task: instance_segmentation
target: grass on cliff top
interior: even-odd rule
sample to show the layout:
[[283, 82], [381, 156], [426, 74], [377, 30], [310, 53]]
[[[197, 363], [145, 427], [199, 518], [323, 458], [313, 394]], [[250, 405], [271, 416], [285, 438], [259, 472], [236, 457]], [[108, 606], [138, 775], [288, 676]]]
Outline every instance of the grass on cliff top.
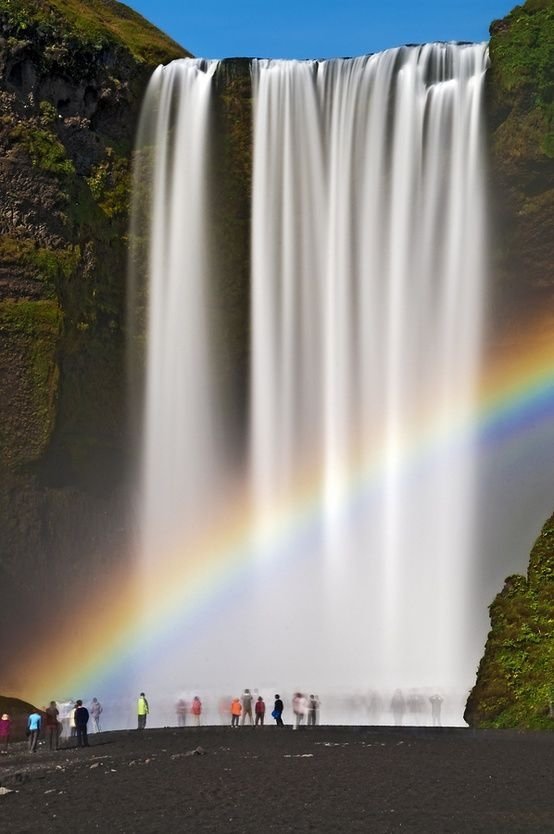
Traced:
[[76, 28], [90, 35], [96, 32], [100, 35], [108, 33], [125, 44], [136, 58], [149, 64], [160, 62], [190, 55], [186, 50], [132, 9], [116, 0], [49, 0], [50, 4], [58, 9]]
[[532, 87], [536, 93], [536, 105], [545, 108], [551, 107], [554, 101], [554, 0], [528, 0], [524, 5], [515, 7], [506, 18], [491, 25], [491, 54], [494, 65], [506, 90], [510, 91], [527, 86]]
[[60, 20], [65, 20], [73, 31], [88, 42], [96, 42], [99, 46], [104, 42], [118, 43], [126, 47], [138, 61], [151, 65], [168, 62], [176, 58], [191, 56], [186, 50], [132, 9], [116, 0], [0, 0], [0, 8], [19, 29], [22, 35], [31, 23], [37, 23], [48, 27], [59, 25]]

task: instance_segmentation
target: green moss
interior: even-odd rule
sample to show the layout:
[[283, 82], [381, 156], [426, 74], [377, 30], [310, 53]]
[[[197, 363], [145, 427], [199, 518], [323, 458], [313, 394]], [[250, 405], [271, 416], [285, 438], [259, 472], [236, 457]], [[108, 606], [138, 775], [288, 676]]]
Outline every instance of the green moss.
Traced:
[[91, 175], [87, 179], [92, 195], [102, 211], [110, 218], [126, 216], [129, 208], [131, 183], [130, 164], [127, 158], [116, 156], [112, 150], [108, 148], [107, 157], [92, 170]]
[[5, 301], [0, 303], [0, 332], [11, 332], [22, 333], [40, 338], [58, 332], [59, 328], [60, 312], [56, 304], [50, 301], [20, 302]]
[[44, 125], [49, 125], [55, 123], [58, 117], [58, 113], [56, 109], [52, 103], [44, 100], [40, 102], [39, 109], [41, 115], [41, 119]]
[[554, 158], [554, 132], [550, 132], [543, 137], [541, 148], [544, 154], [550, 158]]
[[63, 249], [38, 248], [29, 254], [29, 261], [38, 271], [42, 279], [49, 284], [59, 286], [62, 281], [70, 279], [75, 273], [81, 256], [80, 247], [78, 246], [69, 246]]
[[16, 238], [6, 235], [0, 235], [0, 261], [5, 268], [10, 268], [44, 284], [46, 294], [55, 295], [64, 282], [73, 276], [77, 268], [81, 256], [80, 247], [70, 245], [64, 248], [55, 249], [37, 246], [36, 242], [27, 238]]
[[0, 459], [9, 465], [28, 463], [38, 458], [45, 450], [53, 430], [59, 377], [56, 355], [61, 325], [61, 315], [57, 302], [47, 300], [31, 302], [17, 302], [7, 301], [0, 303], [0, 335], [3, 347], [0, 366], [0, 377], [3, 383], [3, 397], [0, 406]]
[[517, 6], [503, 21], [495, 21], [491, 26], [490, 52], [495, 86], [500, 99], [504, 98], [507, 104], [518, 104], [519, 116], [536, 108], [541, 118], [535, 119], [534, 130], [535, 149], [552, 157], [552, 139], [550, 138], [554, 116], [554, 6], [551, 0], [529, 0], [523, 6]]
[[10, 131], [10, 140], [15, 143], [27, 153], [33, 165], [43, 171], [60, 176], [67, 176], [75, 173], [75, 168], [72, 161], [67, 157], [65, 148], [54, 132], [46, 128], [39, 128], [27, 123], [21, 123]]

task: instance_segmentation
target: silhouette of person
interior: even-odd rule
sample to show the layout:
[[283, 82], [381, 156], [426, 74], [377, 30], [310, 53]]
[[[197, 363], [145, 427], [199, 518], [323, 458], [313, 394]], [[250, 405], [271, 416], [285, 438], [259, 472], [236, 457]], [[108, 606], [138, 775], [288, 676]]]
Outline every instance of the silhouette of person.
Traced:
[[77, 741], [77, 746], [81, 747], [84, 746], [89, 746], [87, 727], [89, 719], [89, 712], [87, 708], [82, 705], [82, 700], [76, 700], [76, 708], [74, 713]]
[[432, 724], [434, 726], [441, 726], [441, 710], [443, 699], [437, 692], [428, 698], [431, 704]]
[[186, 724], [187, 705], [184, 699], [181, 698], [177, 701], [176, 706], [176, 711], [178, 726], [183, 728]]
[[45, 725], [48, 732], [49, 748], [51, 751], [52, 749], [59, 750], [59, 739], [61, 731], [61, 724], [59, 720], [59, 711], [55, 701], [51, 701], [48, 708], [45, 711]]
[[406, 704], [402, 693], [400, 689], [396, 689], [391, 700], [391, 709], [394, 719], [395, 726], [401, 726], [403, 722], [403, 717], [406, 710]]
[[103, 707], [102, 706], [96, 697], [93, 697], [90, 710], [90, 714], [92, 718], [94, 731], [95, 733], [100, 732], [100, 716], [103, 711]]
[[252, 706], [253, 697], [249, 689], [246, 687], [242, 696], [242, 712], [241, 725], [243, 726], [245, 722], [245, 718], [248, 716], [249, 721], [250, 725], [253, 725]]
[[281, 699], [279, 694], [276, 694], [275, 697], [274, 707], [272, 715], [276, 722], [276, 726], [280, 726], [283, 727], [284, 725], [282, 718], [282, 714], [284, 709], [283, 701]]
[[309, 698], [308, 707], [308, 716], [307, 720], [308, 726], [315, 726], [318, 722], [318, 717], [319, 701], [316, 695], [310, 694]]

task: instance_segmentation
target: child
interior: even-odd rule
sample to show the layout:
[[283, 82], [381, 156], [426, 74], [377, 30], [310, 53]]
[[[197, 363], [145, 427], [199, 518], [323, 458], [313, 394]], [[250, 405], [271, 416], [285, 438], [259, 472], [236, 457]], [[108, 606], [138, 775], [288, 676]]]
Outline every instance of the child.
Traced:
[[11, 721], [8, 714], [4, 713], [1, 717], [0, 722], [0, 752], [3, 754], [7, 754], [9, 745], [11, 730]]

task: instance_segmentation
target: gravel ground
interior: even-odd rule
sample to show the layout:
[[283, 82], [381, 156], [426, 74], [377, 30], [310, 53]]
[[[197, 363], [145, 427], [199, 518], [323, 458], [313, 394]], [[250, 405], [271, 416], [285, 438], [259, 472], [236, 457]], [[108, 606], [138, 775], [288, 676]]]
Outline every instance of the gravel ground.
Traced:
[[24, 744], [15, 745], [0, 761], [0, 784], [13, 792], [0, 795], [0, 831], [9, 834], [38, 832], [147, 834], [151, 832], [363, 832], [374, 834], [400, 831], [430, 834], [437, 832], [554, 832], [554, 733], [408, 728], [356, 728], [322, 727], [300, 730], [209, 727], [115, 732], [92, 736], [89, 749], [65, 748], [50, 754], [42, 744], [36, 754], [27, 753]]

